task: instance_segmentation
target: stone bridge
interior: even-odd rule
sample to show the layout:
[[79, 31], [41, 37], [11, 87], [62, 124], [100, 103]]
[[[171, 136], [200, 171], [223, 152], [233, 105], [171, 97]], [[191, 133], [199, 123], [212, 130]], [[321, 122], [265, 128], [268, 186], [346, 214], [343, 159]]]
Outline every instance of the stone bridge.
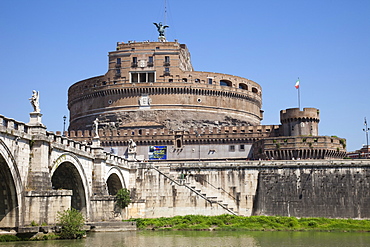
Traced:
[[[304, 217], [363, 218], [370, 218], [370, 160], [353, 160], [237, 161], [201, 161], [197, 162], [177, 161], [156, 161], [138, 162], [129, 155], [127, 159], [105, 152], [99, 144], [99, 138], [94, 138], [91, 146], [48, 131], [41, 122], [41, 113], [31, 113], [30, 123], [25, 124], [0, 115], [0, 229], [26, 226], [33, 224], [55, 224], [57, 212], [72, 207], [82, 212], [88, 222], [109, 221], [132, 217], [137, 218], [166, 217], [191, 214], [214, 215], [224, 214], [245, 215], [274, 215]], [[114, 196], [120, 188], [129, 188], [132, 202], [124, 211], [115, 208]]]
[[117, 219], [122, 217], [120, 210], [115, 209], [114, 196], [118, 190], [127, 186], [129, 171], [127, 160], [105, 152], [97, 143], [91, 146], [67, 138], [59, 134], [47, 131], [45, 126], [41, 122], [41, 114], [33, 112], [30, 116], [30, 122], [26, 124], [0, 115], [0, 228], [9, 228], [29, 225], [33, 223], [40, 224], [55, 224], [57, 212], [72, 207], [80, 210], [88, 221], [99, 221]]

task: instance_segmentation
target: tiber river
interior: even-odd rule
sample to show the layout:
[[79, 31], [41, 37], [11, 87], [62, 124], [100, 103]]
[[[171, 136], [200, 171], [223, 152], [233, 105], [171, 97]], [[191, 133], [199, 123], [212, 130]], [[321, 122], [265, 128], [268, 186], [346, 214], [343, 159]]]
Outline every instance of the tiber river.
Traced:
[[1, 246], [33, 247], [34, 246], [57, 247], [75, 247], [96, 246], [109, 247], [114, 246], [131, 247], [135, 247], [192, 246], [198, 246], [202, 247], [217, 246], [270, 247], [325, 247], [331, 246], [348, 247], [359, 247], [370, 246], [370, 233], [306, 232], [247, 232], [237, 231], [233, 232], [225, 231], [168, 231], [164, 232], [160, 231], [139, 231], [135, 232], [118, 232], [96, 233], [90, 233], [86, 239], [78, 240], [53, 240], [34, 242], [33, 241], [25, 242], [0, 243]]

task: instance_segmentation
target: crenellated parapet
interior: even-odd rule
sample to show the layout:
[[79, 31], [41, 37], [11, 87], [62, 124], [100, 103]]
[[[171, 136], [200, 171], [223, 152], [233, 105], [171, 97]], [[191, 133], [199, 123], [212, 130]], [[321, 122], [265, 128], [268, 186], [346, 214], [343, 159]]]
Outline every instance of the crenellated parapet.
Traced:
[[[63, 135], [58, 131], [55, 133], [51, 131], [44, 131], [43, 133], [35, 135], [31, 130], [34, 126], [0, 115], [0, 133], [7, 135], [12, 136], [15, 142], [26, 142], [32, 146], [34, 142], [40, 140], [48, 143], [50, 149], [57, 149], [62, 150], [65, 152], [70, 152], [74, 153], [91, 158], [93, 158], [96, 153], [96, 151], [100, 147], [94, 148], [87, 142], [80, 141], [72, 139], [66, 136], [67, 131]], [[127, 160], [120, 156], [106, 152], [101, 153], [112, 163], [123, 166], [127, 166]], [[86, 130], [85, 134], [88, 133], [90, 137], [90, 132]], [[102, 135], [104, 133], [101, 129]]]
[[299, 108], [289, 108], [291, 109], [281, 110], [280, 113], [280, 119], [282, 126], [283, 136], [299, 136], [303, 135], [312, 136], [318, 136], [318, 124], [320, 120], [319, 110], [315, 108], [304, 108], [302, 112]]
[[[139, 145], [174, 145], [176, 139], [181, 137], [183, 145], [195, 143], [209, 143], [234, 142], [237, 140], [251, 143], [262, 138], [279, 135], [279, 125], [260, 125], [258, 126], [234, 126], [230, 127], [226, 126], [209, 128], [210, 127], [200, 128], [191, 128], [186, 131], [174, 131], [166, 128], [150, 129], [139, 128], [127, 129], [117, 129], [109, 130], [99, 129], [99, 136], [103, 146], [127, 146], [130, 139], [133, 139]], [[66, 132], [69, 138], [83, 142], [91, 142], [94, 135], [93, 131], [87, 130], [83, 131], [72, 131]]]
[[255, 143], [254, 153], [254, 157], [258, 159], [280, 160], [309, 159], [343, 159], [346, 155], [346, 139], [333, 136], [283, 136], [281, 137], [273, 137], [261, 139]]

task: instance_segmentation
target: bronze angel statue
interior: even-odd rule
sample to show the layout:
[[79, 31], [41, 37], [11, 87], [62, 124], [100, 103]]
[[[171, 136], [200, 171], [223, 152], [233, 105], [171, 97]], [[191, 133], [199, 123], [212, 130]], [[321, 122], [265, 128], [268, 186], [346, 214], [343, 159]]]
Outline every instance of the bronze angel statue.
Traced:
[[169, 28], [169, 26], [165, 25], [164, 27], [160, 21], [159, 24], [155, 23], [152, 23], [157, 27], [158, 33], [159, 31], [159, 36], [166, 36], [164, 35], [165, 31], [165, 28]]

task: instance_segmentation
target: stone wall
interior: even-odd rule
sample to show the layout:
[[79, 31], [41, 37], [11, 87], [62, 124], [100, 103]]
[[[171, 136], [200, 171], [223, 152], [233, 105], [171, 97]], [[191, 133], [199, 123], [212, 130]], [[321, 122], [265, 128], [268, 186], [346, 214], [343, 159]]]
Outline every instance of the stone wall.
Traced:
[[130, 185], [133, 201], [128, 210], [128, 217], [165, 217], [190, 214], [217, 215], [225, 213], [243, 215], [274, 215], [304, 217], [355, 218], [370, 218], [370, 210], [368, 206], [370, 202], [370, 161], [360, 162], [342, 160], [332, 161], [318, 160], [320, 161], [284, 161], [236, 162], [168, 163], [144, 163], [138, 164], [137, 169], [131, 171]]
[[302, 217], [356, 218], [370, 218], [370, 167], [337, 165], [325, 166], [312, 166], [308, 167], [291, 167], [286, 169], [278, 168], [268, 168], [259, 172], [258, 180], [257, 195], [254, 206], [253, 214], [260, 215], [276, 215]]
[[31, 225], [31, 223], [35, 223], [39, 225], [46, 224], [51, 225], [56, 224], [57, 220], [57, 213], [70, 208], [72, 195], [72, 191], [68, 190], [51, 190], [47, 191], [29, 191], [25, 193], [25, 205], [23, 214], [24, 216], [24, 225]]

